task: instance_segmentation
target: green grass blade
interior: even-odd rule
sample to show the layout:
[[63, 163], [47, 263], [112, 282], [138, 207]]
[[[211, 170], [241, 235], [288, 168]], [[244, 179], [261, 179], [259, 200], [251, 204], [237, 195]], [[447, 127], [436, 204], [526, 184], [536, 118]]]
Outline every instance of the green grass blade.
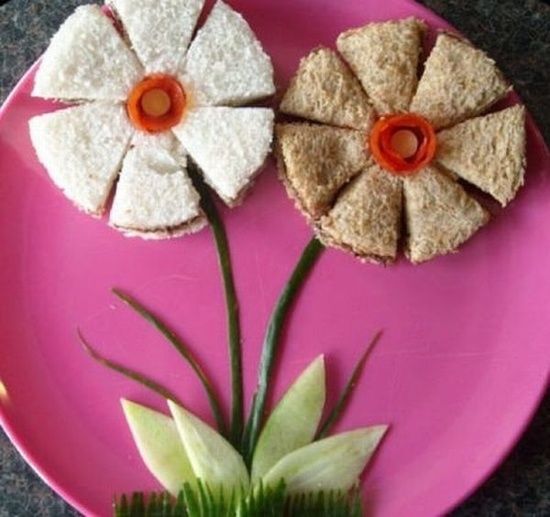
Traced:
[[115, 496], [114, 505], [114, 513], [115, 517], [129, 517], [129, 509], [127, 496], [124, 494], [119, 498]]
[[168, 342], [173, 346], [188, 363], [199, 379], [206, 393], [215, 420], [220, 433], [225, 435], [226, 428], [221, 407], [214, 390], [212, 384], [202, 368], [182, 339], [159, 318], [134, 298], [118, 289], [111, 290], [116, 296], [150, 324], [163, 335]]
[[143, 493], [136, 492], [133, 493], [130, 505], [130, 517], [145, 517], [145, 508], [144, 497]]
[[228, 340], [231, 369], [232, 401], [230, 435], [231, 441], [236, 448], [240, 447], [244, 423], [244, 402], [242, 368], [241, 332], [240, 327], [239, 308], [232, 267], [230, 250], [227, 236], [222, 219], [219, 214], [209, 189], [198, 173], [191, 172], [193, 182], [201, 197], [201, 206], [207, 217], [215, 242], [219, 265], [223, 283], [227, 317]]
[[165, 399], [171, 400], [179, 405], [183, 405], [177, 396], [167, 388], [143, 374], [128, 368], [114, 361], [109, 360], [96, 351], [85, 338], [79, 328], [77, 329], [78, 337], [81, 344], [90, 357], [103, 366], [108, 368], [146, 387], [159, 395]]
[[357, 363], [344, 389], [333, 408], [322, 425], [316, 436], [316, 440], [318, 440], [326, 437], [342, 415], [346, 408], [353, 393], [364, 368], [365, 364], [371, 353], [382, 336], [383, 332], [379, 331], [373, 338], [368, 345], [365, 351]]
[[280, 296], [270, 319], [264, 340], [262, 354], [260, 362], [258, 384], [254, 402], [249, 419], [246, 441], [244, 448], [246, 463], [250, 465], [261, 428], [268, 392], [269, 384], [280, 343], [281, 336], [286, 317], [295, 298], [306, 278], [319, 257], [324, 247], [315, 237], [308, 244], [304, 250], [289, 280]]

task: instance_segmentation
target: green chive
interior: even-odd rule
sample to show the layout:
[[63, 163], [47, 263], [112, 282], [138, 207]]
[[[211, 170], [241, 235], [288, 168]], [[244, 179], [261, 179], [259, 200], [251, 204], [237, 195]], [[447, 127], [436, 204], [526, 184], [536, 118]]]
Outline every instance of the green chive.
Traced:
[[77, 330], [79, 339], [85, 351], [97, 362], [103, 366], [115, 371], [124, 376], [148, 388], [165, 399], [171, 400], [177, 404], [182, 406], [182, 403], [177, 396], [168, 389], [155, 381], [144, 375], [128, 368], [116, 362], [110, 360], [104, 357], [92, 347], [83, 335], [79, 328]]
[[201, 382], [208, 398], [214, 418], [216, 422], [220, 434], [225, 435], [225, 424], [221, 407], [211, 383], [207, 376], [191, 352], [188, 346], [158, 317], [129, 295], [117, 289], [112, 289], [113, 293], [161, 333], [176, 349], [180, 354], [188, 363]]
[[198, 172], [191, 168], [191, 177], [201, 197], [201, 206], [207, 217], [215, 242], [219, 266], [223, 281], [227, 318], [229, 352], [231, 365], [232, 402], [231, 415], [231, 428], [230, 435], [233, 445], [239, 448], [243, 430], [244, 420], [242, 361], [240, 321], [239, 316], [239, 307], [232, 268], [231, 258], [227, 235], [223, 223], [209, 189]]
[[324, 248], [315, 237], [308, 244], [304, 250], [289, 280], [280, 296], [270, 319], [264, 341], [259, 370], [258, 384], [245, 434], [243, 448], [247, 465], [250, 465], [261, 428], [269, 386], [277, 353], [279, 349], [281, 334], [290, 308], [300, 289]]
[[369, 356], [372, 351], [382, 336], [383, 332], [379, 331], [372, 339], [361, 357], [357, 363], [344, 389], [336, 403], [318, 432], [315, 441], [326, 437], [331, 430], [338, 421], [342, 414], [345, 410], [353, 393]]

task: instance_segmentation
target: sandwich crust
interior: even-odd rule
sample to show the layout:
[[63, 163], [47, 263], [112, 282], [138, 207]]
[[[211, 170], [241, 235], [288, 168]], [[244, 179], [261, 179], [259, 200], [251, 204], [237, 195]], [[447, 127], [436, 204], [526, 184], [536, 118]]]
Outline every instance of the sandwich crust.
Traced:
[[238, 203], [242, 195], [262, 167], [270, 151], [273, 137], [273, 110], [265, 108], [247, 108], [205, 107], [192, 110], [180, 125], [172, 130], [204, 174], [205, 180], [227, 204], [231, 206]]
[[495, 198], [504, 206], [512, 200], [524, 182], [525, 158], [525, 110], [523, 106], [517, 105], [489, 115], [468, 120], [451, 128], [438, 133], [438, 148], [437, 161], [446, 168]]
[[366, 165], [368, 158], [364, 144], [364, 136], [362, 132], [346, 129], [302, 123], [292, 123], [290, 124], [278, 124], [276, 128], [277, 150], [280, 174], [286, 186], [289, 195], [308, 218], [317, 219], [328, 211], [341, 188], [347, 183]]
[[146, 73], [164, 73], [176, 75], [179, 64], [190, 42], [196, 24], [204, 4], [203, 0], [131, 0], [108, 0], [107, 4], [112, 8], [121, 21], [129, 37], [132, 46], [145, 69]]
[[469, 196], [459, 184], [430, 165], [414, 176], [404, 179], [405, 208], [407, 227], [406, 255], [414, 263], [421, 263], [437, 256], [453, 252], [489, 221], [489, 214], [479, 203]]
[[38, 116], [30, 120], [30, 135], [38, 157], [53, 181], [75, 205], [85, 212], [98, 216], [104, 212], [106, 203], [134, 131], [128, 120], [123, 105], [100, 102], [94, 102]]
[[110, 215], [110, 225], [125, 231], [148, 233], [168, 232], [186, 227], [192, 221], [196, 221], [201, 215], [199, 194], [195, 189], [182, 164], [165, 149], [149, 147], [134, 147], [126, 155], [117, 186]]
[[77, 8], [73, 14], [67, 18], [53, 38], [43, 57], [35, 78], [33, 96], [68, 101], [93, 100], [125, 101], [132, 88], [143, 77], [143, 69], [135, 56], [125, 44], [111, 22], [101, 11], [98, 5], [85, 5]]
[[317, 228], [318, 236], [323, 243], [352, 253], [359, 258], [379, 263], [386, 263], [394, 261], [397, 255], [401, 221], [402, 203], [402, 180], [389, 174], [377, 165], [371, 165], [347, 185], [328, 214], [320, 219]]
[[338, 37], [337, 48], [359, 79], [379, 115], [407, 111], [417, 85], [417, 71], [422, 45], [422, 39], [426, 29], [425, 23], [412, 17], [408, 19], [369, 24], [364, 27], [350, 30], [343, 33]]
[[281, 102], [280, 109], [283, 113], [331, 125], [356, 129], [366, 131], [371, 128], [374, 118], [374, 110], [370, 104], [367, 96], [356, 78], [333, 50], [321, 47], [313, 51], [307, 56], [301, 60], [299, 68]]
[[425, 68], [409, 110], [425, 117], [438, 129], [448, 127], [480, 114], [508, 93], [510, 89], [494, 62], [483, 52], [457, 36], [441, 32], [425, 64]]
[[203, 27], [199, 30], [190, 47], [184, 62], [185, 72], [181, 79], [195, 97], [195, 101], [200, 105], [242, 105], [272, 95], [275, 91], [273, 79], [273, 67], [271, 61], [248, 24], [241, 15], [220, 0], [215, 5]]

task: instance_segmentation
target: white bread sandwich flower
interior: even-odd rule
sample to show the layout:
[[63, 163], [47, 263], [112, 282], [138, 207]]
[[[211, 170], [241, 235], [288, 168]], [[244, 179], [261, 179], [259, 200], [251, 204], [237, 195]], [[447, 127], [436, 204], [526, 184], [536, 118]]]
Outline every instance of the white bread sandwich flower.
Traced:
[[78, 208], [94, 216], [102, 216], [114, 189], [110, 224], [127, 235], [153, 239], [172, 237], [199, 230], [207, 223], [200, 207], [200, 198], [187, 172], [188, 157], [195, 162], [207, 183], [228, 206], [238, 204], [260, 170], [271, 149], [274, 115], [271, 109], [247, 106], [252, 102], [271, 96], [275, 91], [272, 63], [244, 18], [221, 0], [216, 3], [202, 27], [193, 36], [205, 0], [109, 0], [104, 7], [92, 4], [79, 7], [63, 24], [53, 38], [43, 57], [35, 78], [33, 95], [75, 105], [30, 120], [30, 135], [38, 157], [53, 181]]
[[386, 264], [395, 260], [401, 243], [408, 258], [415, 264], [455, 251], [489, 221], [489, 212], [462, 187], [463, 181], [491, 196], [503, 206], [511, 202], [524, 182], [525, 158], [525, 110], [520, 104], [488, 115], [486, 111], [511, 90], [492, 59], [458, 36], [441, 32], [425, 64], [422, 76], [418, 79], [417, 73], [426, 26], [421, 20], [409, 18], [371, 24], [341, 33], [336, 44], [339, 54], [328, 48], [317, 48], [303, 59], [282, 100], [280, 108], [283, 113], [301, 119], [276, 126], [276, 151], [281, 178], [289, 195], [311, 223], [323, 243], [352, 253], [362, 260]]

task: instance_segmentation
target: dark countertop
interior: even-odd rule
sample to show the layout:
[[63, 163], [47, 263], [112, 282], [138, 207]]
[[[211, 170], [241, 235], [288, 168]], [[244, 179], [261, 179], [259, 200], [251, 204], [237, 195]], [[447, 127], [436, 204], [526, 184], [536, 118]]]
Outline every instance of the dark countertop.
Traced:
[[[431, 8], [452, 23], [476, 44], [490, 53], [514, 85], [534, 115], [548, 143], [550, 139], [550, 7], [537, 0], [422, 0], [423, 4]], [[464, 504], [454, 512], [454, 516], [550, 516], [550, 397], [547, 397], [527, 432], [506, 462], [488, 482]], [[12, 0], [4, 5], [0, 5], [0, 104], [4, 100], [21, 75], [45, 48], [48, 40], [62, 21], [76, 5], [90, 2], [75, 0]], [[0, 517], [51, 516], [60, 517], [78, 515], [45, 485], [37, 477], [16, 452], [0, 429]]]

